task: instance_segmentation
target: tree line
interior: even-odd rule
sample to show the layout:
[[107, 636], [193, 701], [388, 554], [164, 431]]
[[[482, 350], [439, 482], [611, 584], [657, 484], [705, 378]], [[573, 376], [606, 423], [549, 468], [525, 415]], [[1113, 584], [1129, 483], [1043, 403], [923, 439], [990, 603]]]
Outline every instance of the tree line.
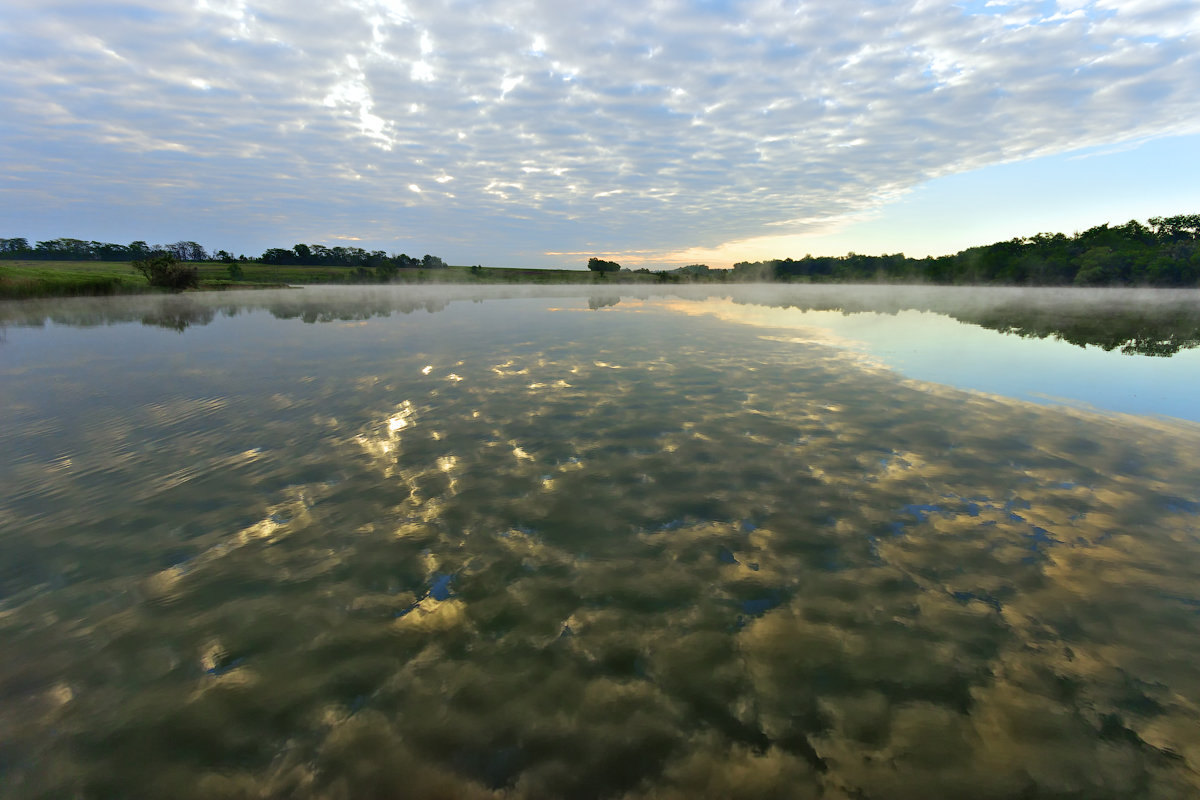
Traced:
[[899, 254], [874, 256], [851, 253], [841, 257], [813, 257], [737, 263], [728, 278], [737, 281], [856, 282], [920, 282], [951, 285], [973, 284], [1075, 286], [1143, 285], [1173, 287], [1200, 285], [1200, 214], [1150, 218], [1147, 225], [1134, 220], [1119, 226], [1100, 225], [1070, 236], [1046, 233], [967, 249], [953, 255], [915, 259]]
[[149, 245], [144, 241], [134, 241], [127, 245], [69, 238], [61, 238], [37, 242], [31, 246], [25, 237], [0, 238], [0, 258], [32, 260], [132, 262], [164, 254], [170, 255], [179, 261], [231, 261], [235, 260], [228, 251], [218, 250], [211, 254], [201, 245], [193, 241], [181, 241], [170, 244]]
[[143, 241], [134, 241], [127, 245], [67, 238], [39, 241], [31, 246], [26, 238], [0, 238], [0, 259], [75, 261], [137, 262], [168, 256], [179, 262], [199, 262], [218, 261], [228, 263], [252, 261], [274, 266], [318, 266], [359, 268], [381, 274], [407, 268], [437, 269], [447, 266], [440, 257], [427, 254], [420, 258], [404, 254], [390, 255], [381, 250], [369, 251], [356, 247], [328, 247], [317, 244], [297, 244], [290, 249], [270, 248], [257, 258], [247, 258], [244, 254], [236, 258], [226, 250], [209, 251], [197, 242], [189, 241], [151, 245]]
[[[953, 255], [915, 259], [903, 254], [824, 256], [736, 263], [731, 270], [713, 270], [702, 264], [659, 273], [660, 279], [673, 281], [906, 282], [960, 285], [964, 284], [1074, 286], [1138, 285], [1176, 287], [1200, 285], [1200, 214], [1150, 218], [1145, 225], [1135, 220], [1117, 226], [1099, 225], [1073, 235], [1043, 233], [963, 250]], [[270, 248], [257, 258], [237, 257], [222, 249], [210, 253], [193, 240], [158, 246], [138, 240], [127, 245], [63, 238], [29, 244], [26, 238], [0, 238], [0, 259], [140, 262], [167, 256], [179, 262], [221, 261], [232, 265], [249, 261], [278, 266], [351, 267], [356, 279], [390, 280], [402, 269], [439, 269], [447, 266], [441, 258], [427, 254], [420, 258], [350, 247], [298, 244], [290, 248]], [[616, 262], [591, 257], [587, 267], [600, 276], [625, 273]]]
[[287, 265], [306, 266], [329, 266], [352, 267], [378, 271], [421, 268], [426, 269], [439, 269], [447, 266], [440, 257], [427, 254], [420, 258], [411, 257], [406, 254], [390, 255], [381, 250], [369, 251], [356, 247], [327, 247], [317, 244], [296, 244], [291, 249], [275, 248], [268, 249], [258, 260], [265, 264], [281, 266]]

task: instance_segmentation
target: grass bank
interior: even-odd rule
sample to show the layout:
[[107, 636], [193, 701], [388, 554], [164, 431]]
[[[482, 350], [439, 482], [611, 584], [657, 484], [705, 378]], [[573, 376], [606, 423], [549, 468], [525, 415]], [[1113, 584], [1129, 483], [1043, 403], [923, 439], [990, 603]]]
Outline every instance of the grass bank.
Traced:
[[[14, 299], [147, 293], [159, 291], [148, 286], [147, 281], [126, 262], [3, 260], [0, 264], [0, 299]], [[489, 267], [448, 266], [436, 269], [400, 269], [388, 283], [516, 284], [561, 284], [652, 283], [661, 280], [657, 274], [627, 273], [605, 275], [579, 270], [531, 269]], [[373, 278], [365, 280], [350, 267], [273, 266], [254, 262], [238, 262], [242, 274], [236, 280], [231, 277], [228, 264], [220, 262], [196, 262], [201, 291], [273, 287], [303, 284], [345, 284], [378, 282]]]
[[149, 290], [145, 279], [133, 272], [129, 264], [109, 262], [79, 262], [17, 261], [0, 261], [0, 299], [16, 299], [70, 296], [93, 296], [144, 292]]

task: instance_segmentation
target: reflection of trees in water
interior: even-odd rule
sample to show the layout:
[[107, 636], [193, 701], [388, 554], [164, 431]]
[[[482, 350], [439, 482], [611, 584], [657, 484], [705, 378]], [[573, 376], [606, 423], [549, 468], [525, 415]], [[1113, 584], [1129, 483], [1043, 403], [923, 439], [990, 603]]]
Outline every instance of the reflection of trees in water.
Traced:
[[367, 297], [342, 300], [308, 299], [295, 303], [287, 302], [270, 306], [269, 311], [277, 319], [299, 319], [307, 324], [343, 321], [360, 321], [376, 318], [386, 318], [396, 311], [406, 315], [422, 309], [432, 314], [443, 310], [449, 305], [449, 299], [398, 298], [382, 296]]
[[206, 325], [212, 322], [218, 312], [229, 317], [236, 316], [241, 311], [240, 304], [201, 302], [189, 296], [162, 297], [59, 298], [50, 300], [21, 301], [7, 304], [0, 309], [0, 323], [28, 327], [43, 327], [47, 322], [74, 327], [97, 327], [118, 324], [139, 322], [145, 325], [182, 331], [189, 327]]
[[[1114, 290], [1094, 290], [1090, 295], [995, 289], [977, 291], [912, 287], [799, 287], [759, 285], [740, 291], [735, 288], [660, 291], [640, 287], [630, 296], [696, 299], [730, 298], [734, 303], [811, 311], [893, 314], [908, 310], [943, 314], [959, 321], [1026, 338], [1054, 338], [1080, 346], [1095, 346], [1132, 355], [1168, 356], [1200, 345], [1200, 306], [1193, 295], [1124, 294]], [[170, 297], [92, 298], [41, 301], [30, 300], [0, 305], [0, 323], [34, 328], [48, 322], [83, 327], [135, 322], [182, 331], [191, 326], [208, 325], [218, 312], [231, 317], [243, 310], [265, 310], [277, 319], [296, 319], [309, 323], [360, 321], [416, 312], [438, 313], [455, 301], [527, 296], [518, 286], [509, 292], [465, 292], [448, 287], [430, 287], [430, 291], [391, 290], [321, 293], [302, 291], [271, 292], [233, 298], [209, 294]], [[536, 297], [586, 297], [591, 310], [616, 306], [626, 293], [581, 294], [578, 287], [540, 287]]]
[[619, 296], [597, 295], [589, 296], [588, 304], [590, 309], [597, 310], [602, 308], [615, 306], [619, 304], [621, 298]]
[[1069, 297], [1048, 296], [1040, 301], [1013, 302], [987, 307], [947, 301], [935, 292], [927, 297], [914, 299], [869, 297], [860, 301], [772, 302], [756, 298], [750, 302], [734, 298], [734, 302], [756, 305], [769, 305], [806, 311], [833, 311], [845, 314], [874, 313], [895, 315], [902, 311], [920, 311], [946, 315], [960, 322], [1026, 338], [1052, 338], [1082, 347], [1096, 346], [1108, 351], [1119, 350], [1122, 354], [1168, 357], [1184, 350], [1200, 346], [1200, 306], [1185, 300], [1148, 302], [1125, 299], [1120, 302], [1073, 302]]
[[213, 295], [159, 297], [83, 298], [25, 301], [0, 306], [0, 323], [28, 327], [42, 327], [48, 322], [76, 327], [93, 327], [134, 322], [181, 331], [211, 323], [219, 312], [222, 316], [233, 317], [246, 310], [265, 310], [277, 319], [298, 319], [306, 323], [359, 321], [390, 316], [394, 313], [410, 314], [422, 310], [432, 314], [446, 309], [453, 297], [402, 297], [386, 293], [341, 297], [307, 296], [262, 297], [214, 300]]
[[1024, 338], [1053, 338], [1081, 346], [1097, 346], [1107, 351], [1118, 349], [1124, 354], [1169, 357], [1183, 350], [1200, 346], [1200, 310], [1192, 308], [1165, 309], [1152, 314], [1143, 309], [1114, 312], [1106, 314], [1082, 314], [1076, 309], [1063, 308], [1055, 310], [1004, 309], [985, 314], [955, 316], [959, 320]]
[[202, 326], [211, 323], [215, 317], [217, 309], [211, 306], [201, 305], [189, 300], [180, 298], [173, 298], [143, 314], [140, 321], [143, 325], [167, 328], [182, 332], [187, 328], [194, 325]]

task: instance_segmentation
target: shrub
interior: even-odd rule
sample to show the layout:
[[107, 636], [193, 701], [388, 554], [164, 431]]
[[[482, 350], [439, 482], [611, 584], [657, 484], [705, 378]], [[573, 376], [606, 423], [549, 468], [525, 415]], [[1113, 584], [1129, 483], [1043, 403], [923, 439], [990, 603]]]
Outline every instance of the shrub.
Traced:
[[132, 261], [132, 268], [146, 277], [150, 285], [165, 288], [175, 292], [199, 286], [198, 269], [194, 266], [188, 266], [178, 261], [176, 257], [168, 253], [157, 253], [145, 259]]

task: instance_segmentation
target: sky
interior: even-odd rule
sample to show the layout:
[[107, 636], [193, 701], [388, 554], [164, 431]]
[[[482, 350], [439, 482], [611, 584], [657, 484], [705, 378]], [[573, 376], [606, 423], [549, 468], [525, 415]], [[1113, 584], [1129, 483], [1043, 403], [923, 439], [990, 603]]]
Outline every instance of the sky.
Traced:
[[612, 0], [608, 2], [309, 0], [6, 0], [0, 7], [0, 236], [162, 243], [184, 240], [248, 255], [301, 242], [441, 256], [451, 264], [583, 268], [590, 255], [651, 268], [855, 252], [936, 255], [1043, 231], [1072, 233], [1099, 224], [1200, 211], [1200, 0], [903, 0], [689, 0]]

